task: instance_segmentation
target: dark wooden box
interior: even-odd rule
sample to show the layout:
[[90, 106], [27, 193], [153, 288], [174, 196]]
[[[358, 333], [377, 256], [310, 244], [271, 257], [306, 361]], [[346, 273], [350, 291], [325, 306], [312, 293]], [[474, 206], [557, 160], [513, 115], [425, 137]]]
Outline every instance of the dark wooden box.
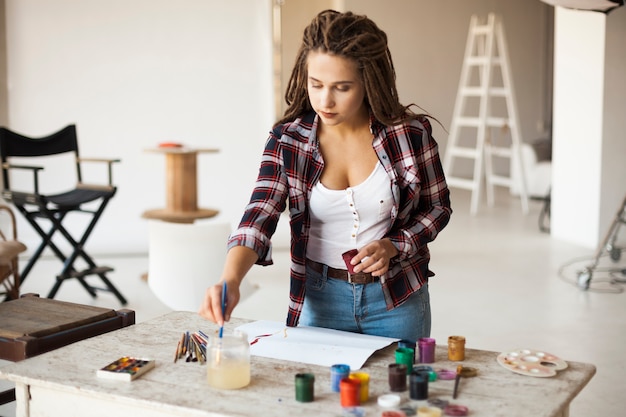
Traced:
[[106, 308], [84, 305], [44, 298], [29, 294], [15, 300], [0, 303], [0, 359], [12, 361], [19, 361], [82, 340], [131, 325], [135, 324], [135, 313], [131, 310], [123, 309], [118, 311]]

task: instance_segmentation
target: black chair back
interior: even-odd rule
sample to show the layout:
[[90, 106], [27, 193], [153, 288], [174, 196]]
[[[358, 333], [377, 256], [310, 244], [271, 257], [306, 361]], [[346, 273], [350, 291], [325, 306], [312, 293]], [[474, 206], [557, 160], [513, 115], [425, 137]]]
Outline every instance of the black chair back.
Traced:
[[[31, 138], [22, 135], [0, 126], [0, 155], [2, 163], [3, 180], [5, 189], [10, 189], [8, 169], [5, 165], [11, 157], [38, 157], [62, 154], [62, 153], [73, 152], [77, 159], [79, 156], [76, 126], [71, 124], [57, 132], [40, 138]], [[81, 175], [80, 164], [76, 163], [78, 181], [81, 182]]]

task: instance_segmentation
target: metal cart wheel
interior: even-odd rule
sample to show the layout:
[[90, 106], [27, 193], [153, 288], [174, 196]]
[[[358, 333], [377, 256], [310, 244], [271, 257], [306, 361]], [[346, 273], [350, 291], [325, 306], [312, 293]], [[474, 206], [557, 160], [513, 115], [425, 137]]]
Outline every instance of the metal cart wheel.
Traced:
[[592, 272], [591, 268], [588, 268], [588, 267], [578, 272], [578, 277], [577, 279], [578, 287], [583, 290], [588, 290], [590, 285], [590, 282], [592, 278]]
[[619, 261], [621, 257], [622, 249], [618, 247], [611, 247], [609, 251], [611, 260], [612, 260], [615, 262]]

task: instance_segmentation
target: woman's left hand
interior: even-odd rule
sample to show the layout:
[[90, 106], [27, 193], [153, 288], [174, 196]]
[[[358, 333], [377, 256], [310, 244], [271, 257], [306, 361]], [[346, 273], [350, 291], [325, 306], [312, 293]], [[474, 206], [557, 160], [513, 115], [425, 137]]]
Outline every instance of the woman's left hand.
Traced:
[[370, 243], [361, 248], [357, 254], [352, 258], [351, 262], [356, 273], [361, 272], [370, 273], [374, 276], [382, 276], [388, 271], [390, 263], [390, 259], [394, 257], [398, 254], [398, 251], [388, 238], [377, 240]]

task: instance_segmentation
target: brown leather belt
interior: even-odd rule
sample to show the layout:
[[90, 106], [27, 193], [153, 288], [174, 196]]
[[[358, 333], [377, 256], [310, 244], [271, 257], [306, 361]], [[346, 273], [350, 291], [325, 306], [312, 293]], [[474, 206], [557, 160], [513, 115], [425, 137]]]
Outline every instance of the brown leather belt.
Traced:
[[[354, 284], [368, 284], [380, 281], [379, 280], [379, 277], [373, 276], [369, 273], [363, 273], [363, 272], [352, 274], [349, 273], [348, 270], [342, 269], [338, 269], [327, 266], [327, 276], [331, 278], [338, 279]], [[319, 273], [323, 273], [324, 268], [324, 264], [307, 259], [306, 262], [306, 266]]]

